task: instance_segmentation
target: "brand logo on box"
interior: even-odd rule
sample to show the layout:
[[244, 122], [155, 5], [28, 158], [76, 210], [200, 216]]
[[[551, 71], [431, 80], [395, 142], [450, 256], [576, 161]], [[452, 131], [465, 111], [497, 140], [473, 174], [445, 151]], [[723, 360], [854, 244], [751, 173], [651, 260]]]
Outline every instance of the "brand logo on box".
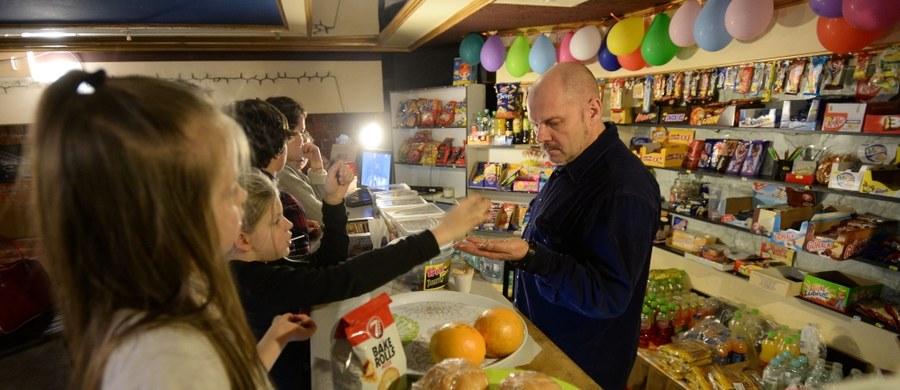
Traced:
[[369, 336], [379, 340], [383, 336], [384, 328], [382, 321], [379, 317], [372, 317], [367, 324], [367, 332]]
[[813, 240], [806, 243], [806, 250], [812, 252], [824, 251], [825, 250], [832, 249], [834, 245], [832, 241]]
[[635, 117], [634, 121], [637, 122], [644, 122], [653, 121], [657, 119], [657, 113], [653, 112], [651, 113], [638, 113]]
[[828, 131], [835, 131], [839, 130], [845, 126], [847, 122], [848, 114], [839, 112], [831, 112], [826, 114], [824, 119], [823, 126], [823, 130]]
[[662, 119], [666, 122], [682, 122], [686, 119], [686, 114], [684, 113], [666, 113], [664, 119]]
[[772, 238], [773, 240], [782, 242], [786, 242], [786, 241], [795, 239], [800, 237], [801, 236], [799, 234], [785, 231], [780, 231], [778, 232], [773, 233]]

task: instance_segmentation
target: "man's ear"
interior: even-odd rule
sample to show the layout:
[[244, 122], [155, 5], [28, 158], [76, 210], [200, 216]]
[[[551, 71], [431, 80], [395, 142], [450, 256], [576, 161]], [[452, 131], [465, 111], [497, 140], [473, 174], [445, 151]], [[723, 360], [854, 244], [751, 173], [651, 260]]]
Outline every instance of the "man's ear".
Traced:
[[249, 239], [249, 236], [245, 233], [241, 232], [235, 240], [235, 248], [239, 251], [243, 252], [247, 252], [253, 249], [253, 247]]
[[589, 101], [588, 110], [589, 120], [592, 122], [602, 122], [602, 101], [598, 98], [594, 98]]

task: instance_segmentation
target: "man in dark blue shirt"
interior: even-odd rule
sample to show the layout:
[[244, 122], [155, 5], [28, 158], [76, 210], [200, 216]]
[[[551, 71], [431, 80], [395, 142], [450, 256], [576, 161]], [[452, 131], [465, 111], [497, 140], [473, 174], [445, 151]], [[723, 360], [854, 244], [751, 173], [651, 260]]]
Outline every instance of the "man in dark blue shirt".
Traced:
[[637, 352], [641, 309], [647, 281], [652, 245], [660, 216], [660, 193], [657, 183], [648, 170], [628, 149], [619, 138], [615, 125], [601, 120], [602, 106], [596, 80], [586, 67], [577, 63], [560, 63], [543, 74], [530, 89], [528, 109], [537, 140], [557, 167], [530, 206], [531, 220], [523, 234], [523, 239], [487, 240], [471, 237], [455, 246], [459, 249], [477, 255], [510, 261], [509, 265], [516, 268], [515, 305], [605, 390], [624, 389]]

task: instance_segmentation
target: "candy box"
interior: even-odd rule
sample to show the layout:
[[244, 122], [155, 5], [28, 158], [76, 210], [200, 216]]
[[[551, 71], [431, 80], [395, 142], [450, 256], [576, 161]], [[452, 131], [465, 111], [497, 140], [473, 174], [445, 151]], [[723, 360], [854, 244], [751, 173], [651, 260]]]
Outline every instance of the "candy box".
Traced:
[[860, 301], [879, 297], [882, 289], [883, 285], [875, 281], [852, 275], [842, 273], [838, 271], [826, 271], [824, 272], [810, 273], [805, 276], [801, 289], [801, 295], [804, 299], [841, 312], [847, 312], [852, 305]]
[[[839, 220], [822, 221], [814, 217], [815, 222], [811, 221], [807, 240], [804, 246], [806, 251], [837, 260], [845, 260], [858, 254], [869, 245], [870, 240], [877, 235], [894, 234], [897, 230], [897, 222], [870, 215], [861, 215], [853, 219], [847, 218]], [[836, 212], [828, 214], [837, 215], [841, 213]]]
[[765, 259], [775, 262], [780, 262], [791, 265], [794, 263], [796, 252], [796, 250], [775, 243], [770, 241], [764, 241], [760, 248], [760, 256]]
[[646, 146], [641, 146], [640, 157], [641, 161], [647, 166], [658, 167], [680, 167], [687, 156], [687, 145], [681, 144], [665, 144], [660, 150], [653, 152], [649, 152]]
[[862, 131], [865, 133], [900, 133], [900, 102], [894, 101], [892, 102], [887, 102], [869, 103]]
[[828, 187], [831, 188], [853, 191], [859, 191], [865, 173], [868, 169], [869, 166], [863, 165], [857, 170], [853, 170], [854, 163], [848, 162], [833, 162], [829, 178]]
[[672, 235], [672, 247], [688, 252], [698, 252], [705, 246], [715, 244], [718, 239], [714, 236], [681, 230], [673, 230]]
[[737, 124], [736, 106], [732, 105], [726, 106], [719, 104], [703, 106], [697, 106], [692, 109], [690, 116], [690, 125], [710, 125], [733, 126]]
[[753, 258], [754, 259], [736, 260], [734, 263], [733, 271], [738, 274], [749, 277], [753, 273], [757, 271], [776, 266], [787, 266], [787, 264], [776, 262], [771, 262], [763, 259]]
[[787, 100], [783, 102], [780, 122], [779, 127], [784, 129], [799, 130], [815, 130], [820, 126], [822, 118], [824, 113], [821, 109], [822, 99], [810, 99], [808, 100]]
[[792, 207], [785, 205], [776, 205], [778, 206], [760, 207], [754, 210], [754, 214], [753, 223], [751, 229], [754, 233], [766, 235], [771, 235], [776, 232], [784, 231], [790, 229], [802, 229], [803, 222], [809, 220], [817, 211], [821, 209], [821, 206], [811, 207]]
[[661, 108], [660, 119], [660, 124], [688, 124], [690, 120], [690, 107], [684, 106], [685, 107], [666, 106]]
[[752, 272], [749, 277], [749, 283], [764, 290], [786, 297], [790, 297], [799, 295], [801, 290], [804, 276], [803, 272], [795, 268], [787, 266], [778, 266], [763, 269]]
[[768, 128], [774, 128], [776, 124], [780, 122], [780, 111], [775, 108], [756, 108], [754, 109], [744, 109], [740, 110], [740, 116], [739, 127]]
[[822, 128], [823, 131], [836, 132], [861, 132], [863, 121], [866, 108], [866, 103], [828, 103], [826, 107]]
[[659, 115], [660, 110], [659, 107], [652, 107], [649, 112], [635, 112], [633, 120], [633, 123], [642, 123], [655, 124], [659, 123], [660, 118]]
[[871, 193], [885, 196], [900, 197], [900, 169], [896, 166], [871, 166], [864, 174], [859, 189], [861, 193]]
[[633, 109], [631, 107], [627, 107], [613, 111], [611, 111], [610, 116], [610, 121], [617, 124], [627, 124], [632, 123], [633, 114], [632, 116]]

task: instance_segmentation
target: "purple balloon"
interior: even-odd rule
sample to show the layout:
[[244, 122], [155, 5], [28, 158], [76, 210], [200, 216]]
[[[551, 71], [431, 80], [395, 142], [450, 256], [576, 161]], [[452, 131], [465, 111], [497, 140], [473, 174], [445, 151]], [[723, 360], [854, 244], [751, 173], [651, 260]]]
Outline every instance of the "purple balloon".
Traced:
[[842, 0], [809, 0], [809, 4], [811, 8], [817, 15], [828, 18], [835, 18], [842, 17]]
[[603, 69], [612, 72], [617, 70], [621, 68], [620, 64], [617, 57], [610, 52], [607, 47], [606, 37], [604, 37], [598, 56], [598, 61]]
[[485, 70], [492, 72], [495, 72], [502, 67], [505, 60], [506, 53], [504, 45], [499, 36], [495, 35], [489, 37], [482, 47], [480, 55], [481, 63]]

